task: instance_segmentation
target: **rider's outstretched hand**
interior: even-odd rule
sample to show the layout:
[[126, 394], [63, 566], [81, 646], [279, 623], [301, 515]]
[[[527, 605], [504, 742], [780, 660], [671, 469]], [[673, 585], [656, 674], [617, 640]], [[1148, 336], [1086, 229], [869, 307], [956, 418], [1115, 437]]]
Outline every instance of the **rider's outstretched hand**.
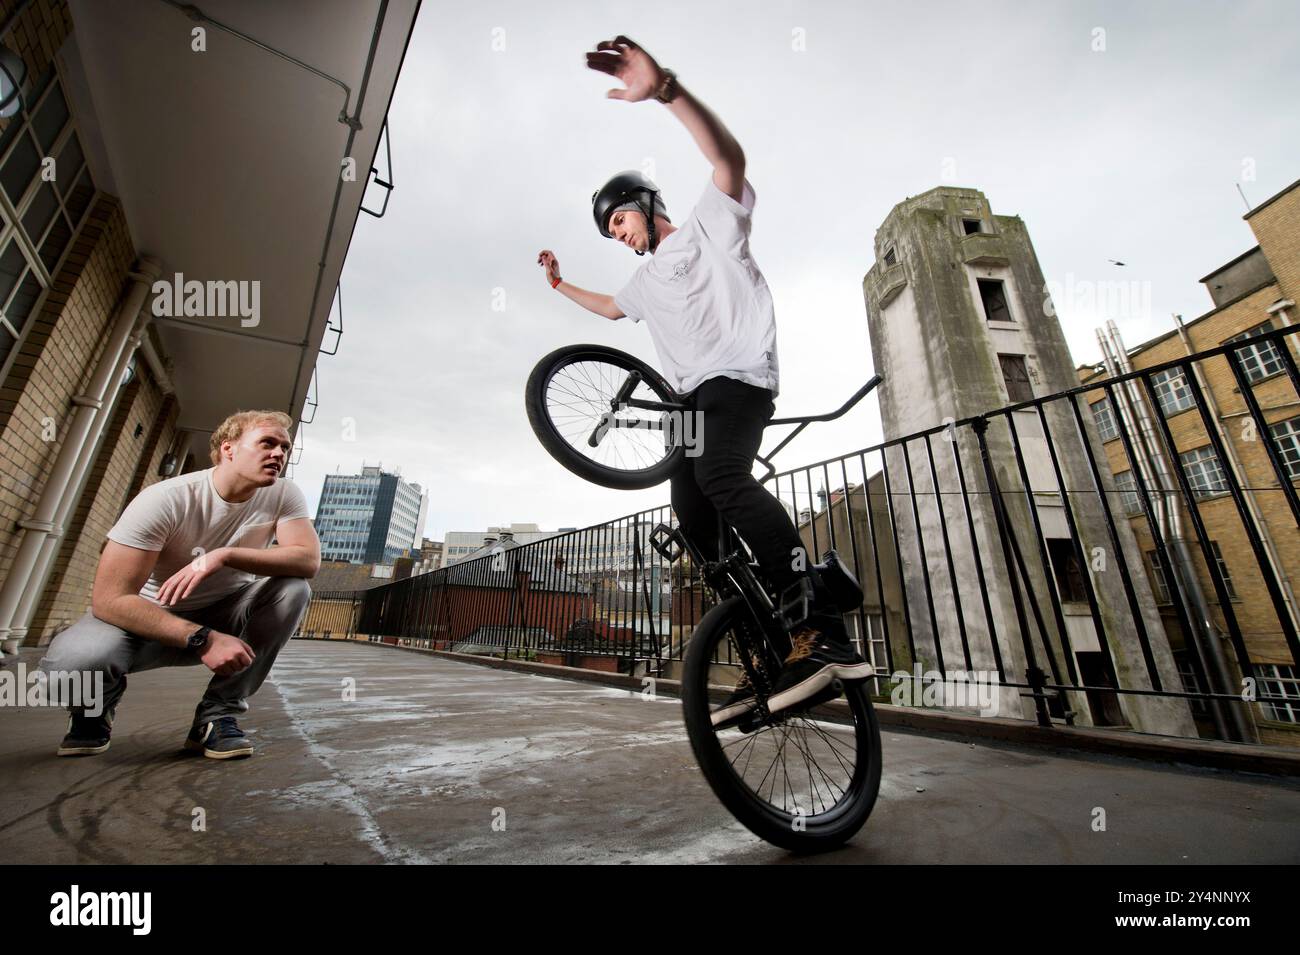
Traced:
[[553, 253], [549, 250], [544, 250], [540, 252], [537, 260], [539, 265], [543, 266], [548, 284], [553, 285], [560, 279], [560, 274], [558, 261]]
[[626, 89], [612, 89], [607, 92], [607, 97], [632, 102], [642, 101], [652, 98], [663, 82], [665, 75], [655, 60], [626, 36], [620, 35], [613, 40], [600, 42], [596, 47], [596, 52], [588, 52], [586, 56], [588, 67], [614, 76], [625, 84]]

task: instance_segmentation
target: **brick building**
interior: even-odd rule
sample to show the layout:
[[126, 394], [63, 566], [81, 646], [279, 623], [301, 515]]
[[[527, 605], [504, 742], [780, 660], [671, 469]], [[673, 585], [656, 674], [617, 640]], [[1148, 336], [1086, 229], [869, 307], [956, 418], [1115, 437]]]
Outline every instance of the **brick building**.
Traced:
[[[386, 642], [407, 641], [437, 649], [453, 648], [475, 652], [476, 648], [515, 646], [540, 647], [565, 639], [580, 620], [590, 624], [596, 616], [591, 586], [568, 572], [565, 561], [546, 550], [509, 541], [487, 543], [458, 563], [378, 589], [366, 598], [356, 625], [361, 634], [382, 633]], [[625, 641], [631, 638], [631, 632], [597, 622], [594, 638], [597, 642]]]
[[[1242, 705], [1260, 742], [1300, 746], [1300, 683], [1286, 628], [1300, 629], [1295, 592], [1300, 574], [1300, 536], [1298, 525], [1267, 449], [1270, 442], [1287, 480], [1300, 483], [1300, 397], [1281, 350], [1300, 355], [1300, 337], [1289, 335], [1262, 341], [1241, 352], [1245, 378], [1267, 425], [1266, 434], [1257, 426], [1226, 356], [1220, 355], [1192, 364], [1195, 383], [1178, 366], [1152, 375], [1156, 400], [1141, 389], [1116, 389], [1114, 402], [1100, 390], [1087, 395], [1118, 491], [1120, 510], [1129, 516], [1186, 689], [1239, 693], [1245, 677], [1254, 677], [1261, 692], [1295, 699], [1295, 703]], [[1111, 365], [1078, 368], [1080, 382], [1092, 384], [1106, 379], [1113, 369], [1139, 371], [1294, 324], [1300, 285], [1300, 181], [1254, 208], [1244, 217], [1259, 244], [1202, 278], [1214, 308], [1158, 337], [1126, 350], [1113, 326], [1109, 346]], [[1144, 414], [1161, 435], [1160, 414], [1173, 440], [1176, 463], [1163, 439], [1151, 442], [1151, 461], [1138, 461], [1138, 477], [1185, 476], [1210, 542], [1218, 573], [1212, 575], [1187, 508], [1180, 501], [1164, 522], [1172, 552], [1185, 552], [1187, 564], [1167, 567], [1151, 531], [1121, 432], [1127, 425], [1131, 438], [1141, 432]], [[1187, 634], [1179, 610], [1180, 597], [1203, 601], [1209, 609], [1213, 632]], [[1221, 735], [1207, 706], [1193, 707], [1202, 736]], [[1198, 385], [1226, 461], [1221, 458], [1194, 398]], [[1249, 660], [1246, 673], [1234, 651], [1234, 622]], [[1230, 475], [1235, 475], [1247, 513], [1244, 519], [1231, 492]], [[1278, 582], [1278, 592], [1270, 593], [1263, 568]], [[1189, 624], [1197, 631], [1197, 614], [1188, 614]], [[1257, 527], [1258, 535], [1247, 530], [1247, 519]]]
[[165, 477], [208, 466], [208, 435], [228, 414], [242, 408], [275, 408], [301, 420], [332, 303], [419, 3], [333, 0], [308, 8], [209, 1], [201, 12], [165, 3], [108, 4], [84, 0], [0, 0], [0, 42], [21, 61], [21, 109], [0, 121], [0, 645], [9, 654], [21, 644], [42, 644], [86, 611], [103, 537], [135, 493]]

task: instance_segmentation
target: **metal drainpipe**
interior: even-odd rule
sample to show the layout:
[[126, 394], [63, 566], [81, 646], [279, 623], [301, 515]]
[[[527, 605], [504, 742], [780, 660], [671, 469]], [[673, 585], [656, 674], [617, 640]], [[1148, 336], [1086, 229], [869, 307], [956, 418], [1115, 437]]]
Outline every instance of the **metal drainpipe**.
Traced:
[[[1171, 503], [1159, 489], [1167, 486], [1168, 477], [1158, 475], [1155, 465], [1149, 459], [1150, 450], [1142, 439], [1142, 430], [1136, 423], [1137, 416], [1146, 405], [1136, 403], [1141, 399], [1122, 384], [1114, 392], [1124, 425], [1133, 436], [1133, 450], [1138, 459], [1130, 464], [1141, 472], [1148, 488], [1156, 488], [1150, 497], [1157, 524], [1168, 548], [1176, 553], [1175, 535], [1171, 531]], [[1125, 363], [1131, 368], [1121, 342], [1108, 337], [1108, 333], [1099, 327], [1096, 332], [1108, 374], [1115, 378], [1125, 370], [1116, 354], [1125, 353]], [[1211, 701], [1209, 706], [1216, 729], [1222, 739], [1227, 740], [1232, 736], [1219, 701]], [[1200, 662], [1203, 672], [1210, 673], [1210, 668], [1201, 644], [1206, 642], [1204, 635], [1190, 634], [1190, 647]], [[1185, 585], [1179, 592], [1187, 592]], [[1131, 401], [1136, 407], [1128, 407]]]
[[[42, 542], [38, 558], [13, 618], [9, 639], [16, 640], [21, 645], [25, 640], [37, 600], [43, 595], [52, 563], [66, 532], [68, 518], [81, 493], [85, 478], [100, 442], [101, 431], [85, 442], [79, 454], [65, 492], [61, 497], [53, 529]], [[107, 422], [121, 393], [120, 383], [134, 352], [141, 345], [148, 319], [141, 319], [120, 356], [110, 384], [113, 393], [103, 411], [102, 420]]]
[[[1148, 462], [1148, 466], [1155, 479], [1162, 505], [1164, 524], [1161, 531], [1168, 537], [1179, 540], [1182, 536], [1182, 518], [1175, 481], [1148, 408], [1145, 391], [1135, 379], [1121, 385], [1131, 406], [1138, 425], [1138, 438]], [[1116, 364], [1121, 373], [1131, 373], [1135, 371], [1128, 357], [1117, 326], [1113, 320], [1107, 320], [1106, 329], [1109, 336]]]
[[[1201, 654], [1203, 667], [1219, 684], [1211, 690], [1227, 693], [1233, 692], [1234, 684], [1222, 645], [1223, 636], [1214, 622], [1183, 534], [1181, 503], [1171, 469], [1175, 465], [1166, 459], [1166, 452], [1155, 431], [1150, 415], [1161, 412], [1157, 409], [1148, 410], [1146, 399], [1133, 380], [1136, 410], [1144, 432], [1151, 439], [1148, 447], [1160, 476], [1161, 487], [1169, 488], [1167, 515], [1170, 526], [1165, 540], [1172, 557], [1171, 571], [1177, 575], [1183, 591], [1191, 600], [1198, 635], [1190, 635], [1205, 652]], [[1238, 741], [1250, 742], [1258, 739], [1252, 723], [1246, 719], [1239, 705], [1226, 705], [1221, 701], [1210, 701], [1211, 711], [1226, 710], [1231, 719]], [[1127, 374], [1135, 371], [1127, 356], [1118, 327], [1113, 320], [1107, 320], [1107, 327], [1119, 367]]]
[[[1300, 619], [1297, 615], [1295, 598], [1291, 583], [1278, 554], [1266, 520], [1259, 508], [1255, 493], [1251, 490], [1233, 444], [1223, 423], [1224, 418], [1214, 398], [1213, 393], [1199, 367], [1193, 362], [1193, 371], [1199, 383], [1228, 457], [1228, 462], [1242, 489], [1243, 497], [1254, 521], [1260, 529], [1262, 542], [1271, 567], [1280, 584], [1293, 624], [1300, 629]], [[1175, 325], [1189, 355], [1195, 353], [1180, 314], [1174, 314]]]
[[32, 517], [18, 523], [26, 531], [4, 582], [0, 587], [0, 648], [6, 654], [17, 653], [17, 641], [9, 635], [22, 594], [28, 586], [45, 538], [53, 530], [61, 499], [66, 492], [75, 465], [85, 443], [94, 440], [103, 426], [104, 416], [101, 411], [121, 354], [127, 347], [138, 317], [147, 300], [151, 286], [161, 275], [161, 267], [156, 260], [143, 256], [129, 275], [130, 282], [116, 314], [109, 337], [86, 392], [71, 399], [75, 408], [67, 431]]
[[[1135, 410], [1130, 405], [1132, 397], [1121, 382], [1113, 391], [1121, 424], [1134, 438], [1133, 447], [1137, 460], [1129, 463], [1137, 470], [1148, 487], [1157, 487], [1161, 485], [1150, 461], [1145, 443], [1141, 439], [1141, 431]], [[1096, 333], [1108, 374], [1113, 378], [1123, 373], [1115, 354], [1115, 347], [1099, 327]], [[1169, 526], [1166, 514], [1166, 502], [1164, 496], [1157, 492], [1152, 499], [1153, 507], [1161, 535], [1168, 535]]]

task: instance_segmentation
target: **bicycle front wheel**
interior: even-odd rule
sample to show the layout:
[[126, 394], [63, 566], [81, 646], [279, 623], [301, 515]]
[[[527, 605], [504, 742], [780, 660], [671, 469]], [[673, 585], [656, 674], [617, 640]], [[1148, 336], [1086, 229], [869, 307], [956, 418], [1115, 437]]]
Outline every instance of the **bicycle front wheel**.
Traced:
[[533, 369], [526, 386], [526, 407], [530, 423], [541, 444], [565, 468], [589, 481], [612, 489], [631, 490], [650, 488], [670, 478], [683, 465], [685, 446], [682, 436], [686, 412], [643, 407], [658, 404], [682, 405], [680, 398], [657, 371], [636, 357], [609, 347], [591, 344], [566, 346], [546, 355]]
[[[733, 597], [716, 606], [703, 618], [689, 642], [684, 661], [681, 694], [686, 727], [699, 767], [716, 795], [737, 820], [766, 841], [795, 852], [817, 852], [842, 845], [864, 825], [876, 802], [881, 776], [880, 731], [865, 681], [843, 684], [851, 720], [849, 724], [829, 723], [806, 712], [780, 715], [761, 725], [717, 730], [711, 720], [710, 678], [734, 679], [741, 671], [740, 662], [745, 654], [756, 654], [752, 614], [741, 598]], [[759, 696], [765, 698], [770, 689], [759, 685]]]

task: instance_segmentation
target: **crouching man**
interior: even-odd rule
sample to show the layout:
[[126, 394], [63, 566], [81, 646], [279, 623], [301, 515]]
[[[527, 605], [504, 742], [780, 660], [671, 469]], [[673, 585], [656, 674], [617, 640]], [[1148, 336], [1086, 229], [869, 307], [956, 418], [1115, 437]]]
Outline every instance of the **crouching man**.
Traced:
[[296, 629], [311, 597], [307, 582], [320, 568], [320, 545], [300, 489], [282, 476], [291, 448], [289, 415], [274, 411], [243, 411], [229, 417], [210, 437], [212, 467], [147, 486], [127, 507], [108, 535], [93, 587], [91, 611], [53, 639], [40, 666], [48, 673], [103, 672], [104, 691], [98, 716], [73, 707], [68, 732], [57, 753], [61, 756], [93, 755], [108, 749], [114, 711], [126, 688], [127, 674], [167, 666], [203, 664], [214, 673], [198, 706], [184, 747], [217, 759], [251, 756], [253, 747], [236, 722], [269, 673], [277, 655]]

